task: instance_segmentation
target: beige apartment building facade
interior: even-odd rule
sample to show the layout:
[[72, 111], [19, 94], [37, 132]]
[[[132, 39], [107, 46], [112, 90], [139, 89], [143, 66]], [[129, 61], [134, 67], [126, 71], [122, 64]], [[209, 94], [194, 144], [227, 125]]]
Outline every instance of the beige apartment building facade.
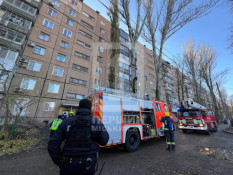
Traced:
[[[93, 89], [100, 87], [108, 87], [108, 79], [110, 60], [110, 50], [111, 46], [110, 41], [110, 37], [111, 23], [99, 14], [99, 12], [92, 9], [79, 0], [54, 0], [50, 1], [43, 1], [40, 9], [29, 37], [22, 56], [26, 60], [23, 66], [18, 67], [10, 87], [10, 92], [15, 93], [23, 92], [24, 98], [31, 97], [39, 97], [37, 101], [26, 109], [22, 114], [23, 116], [30, 117], [39, 122], [49, 122], [55, 117], [63, 112], [76, 111], [78, 108], [78, 101], [91, 93]], [[154, 96], [153, 87], [155, 84], [155, 72], [152, 65], [154, 63], [151, 51], [139, 43], [137, 47], [138, 83], [138, 93], [141, 95], [147, 95]], [[119, 66], [123, 68], [119, 73], [119, 82], [117, 88], [121, 90], [130, 91], [129, 86], [130, 73], [129, 56], [123, 50], [119, 58]]]
[[[15, 93], [22, 93], [23, 98], [32, 97], [39, 98], [35, 102], [24, 110], [22, 116], [29, 117], [38, 122], [49, 122], [55, 117], [63, 112], [76, 111], [80, 100], [92, 92], [92, 90], [101, 87], [109, 87], [108, 79], [111, 55], [111, 46], [110, 39], [111, 23], [106, 19], [97, 11], [95, 11], [86, 5], [83, 1], [77, 0], [44, 0], [41, 4], [25, 45], [22, 56], [25, 61], [22, 65], [17, 68], [11, 83], [10, 92]], [[137, 92], [138, 96], [143, 97], [147, 96], [151, 99], [155, 99], [155, 94], [156, 78], [153, 52], [139, 42], [136, 49], [137, 63]], [[130, 62], [130, 57], [128, 51], [130, 47], [128, 34], [121, 29], [119, 30], [121, 43], [120, 54], [118, 59], [119, 73], [117, 78], [116, 87], [119, 90], [130, 92], [130, 77], [131, 73]], [[163, 66], [168, 70], [163, 69], [162, 101], [170, 104], [174, 114], [176, 111], [176, 107], [179, 103], [177, 97], [177, 90], [175, 80], [175, 75], [172, 66], [166, 66], [165, 61]]]

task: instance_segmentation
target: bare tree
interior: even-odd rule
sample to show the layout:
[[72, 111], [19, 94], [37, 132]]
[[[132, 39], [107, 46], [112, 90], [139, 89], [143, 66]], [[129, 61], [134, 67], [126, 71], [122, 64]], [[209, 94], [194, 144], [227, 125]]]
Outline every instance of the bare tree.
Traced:
[[212, 49], [206, 46], [203, 46], [204, 56], [204, 58], [202, 64], [203, 70], [204, 70], [202, 75], [205, 82], [209, 90], [211, 97], [213, 101], [213, 105], [216, 117], [220, 120], [222, 115], [218, 105], [217, 99], [215, 94], [217, 89], [216, 84], [217, 82], [222, 83], [223, 83], [224, 78], [228, 71], [228, 69], [226, 69], [218, 73], [216, 73], [216, 69], [215, 71], [217, 65], [216, 62], [217, 57], [216, 52]]
[[[148, 12], [147, 21], [147, 26], [149, 33], [147, 39], [152, 45], [153, 52], [153, 56], [155, 60], [156, 82], [156, 97], [159, 101], [161, 97], [161, 92], [160, 92], [162, 81], [161, 76], [161, 72], [162, 58], [164, 45], [167, 39], [168, 39], [175, 33], [187, 24], [192, 21], [209, 13], [210, 9], [217, 4], [218, 0], [209, 0], [203, 1], [199, 4], [193, 0], [163, 0], [157, 1], [156, 7], [155, 9], [154, 1], [150, 0], [147, 11]], [[156, 50], [156, 43], [160, 44], [158, 48], [159, 52], [157, 57]]]
[[116, 89], [116, 78], [118, 74], [119, 69], [118, 60], [120, 53], [120, 44], [119, 29], [119, 25], [118, 0], [111, 0], [110, 2], [111, 4], [109, 16], [110, 16], [111, 24], [111, 42], [112, 46], [111, 51], [110, 70], [109, 79], [109, 87], [113, 89]]
[[185, 70], [184, 67], [183, 61], [181, 57], [177, 57], [177, 58], [172, 60], [172, 62], [175, 68], [175, 72], [174, 70], [175, 76], [176, 87], [177, 97], [179, 102], [183, 101], [185, 98], [185, 81], [186, 77], [184, 73]]
[[191, 82], [190, 82], [192, 86], [194, 94], [194, 101], [196, 101], [198, 103], [202, 104], [201, 96], [202, 94], [203, 76], [202, 78], [203, 70], [202, 62], [203, 58], [203, 51], [200, 46], [196, 49], [193, 41], [191, 40], [188, 42], [187, 42], [185, 46], [182, 46], [183, 53], [182, 58], [182, 63], [184, 64], [185, 68], [185, 74], [189, 77], [190, 77]]
[[26, 109], [40, 100], [40, 98], [38, 95], [31, 93], [30, 94], [25, 91], [25, 92], [20, 89], [18, 92], [11, 92], [9, 88], [9, 85], [12, 80], [13, 76], [13, 74], [12, 69], [8, 67], [8, 64], [1, 60], [0, 65], [0, 97], [1, 95], [0, 101], [0, 105], [1, 115], [2, 121], [4, 121], [3, 125], [5, 129], [9, 131], [9, 125], [13, 125], [13, 129], [18, 124], [20, 116], [25, 112], [26, 112]]
[[131, 44], [131, 48], [129, 49], [131, 61], [131, 80], [130, 84], [133, 93], [136, 93], [137, 89], [136, 90], [137, 84], [137, 79], [136, 72], [137, 68], [136, 63], [136, 44], [140, 36], [144, 26], [146, 22], [147, 12], [145, 11], [144, 17], [141, 18], [144, 7], [145, 7], [146, 10], [148, 5], [147, 2], [144, 0], [134, 0], [136, 5], [137, 5], [137, 8], [135, 12], [137, 17], [136, 18], [136, 22], [135, 27], [132, 23], [131, 18], [130, 5], [130, 0], [120, 0], [122, 8], [122, 10], [119, 10], [120, 13], [124, 19], [128, 28], [129, 36]]

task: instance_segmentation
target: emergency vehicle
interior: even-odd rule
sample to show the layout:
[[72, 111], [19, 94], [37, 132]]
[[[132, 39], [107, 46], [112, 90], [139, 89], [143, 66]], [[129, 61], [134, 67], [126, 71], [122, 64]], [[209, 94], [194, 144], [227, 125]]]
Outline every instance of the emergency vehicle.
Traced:
[[110, 147], [122, 144], [124, 144], [126, 150], [130, 152], [136, 151], [139, 147], [141, 141], [158, 137], [164, 136], [164, 131], [160, 119], [164, 116], [165, 112], [169, 112], [172, 118], [172, 114], [168, 104], [156, 101], [148, 100], [141, 99], [135, 96], [135, 94], [123, 92], [122, 91], [106, 88], [100, 88], [88, 97], [92, 102], [92, 110], [91, 108], [92, 115], [96, 117], [103, 122], [108, 132], [110, 137], [108, 143], [105, 147]]
[[178, 109], [178, 128], [183, 130], [182, 131], [185, 133], [189, 130], [198, 130], [205, 131], [205, 132], [208, 136], [211, 130], [212, 131], [216, 132], [217, 130], [217, 122], [214, 114], [212, 110], [213, 109], [208, 109], [205, 107], [197, 103], [190, 99], [188, 99], [183, 101], [182, 107]]

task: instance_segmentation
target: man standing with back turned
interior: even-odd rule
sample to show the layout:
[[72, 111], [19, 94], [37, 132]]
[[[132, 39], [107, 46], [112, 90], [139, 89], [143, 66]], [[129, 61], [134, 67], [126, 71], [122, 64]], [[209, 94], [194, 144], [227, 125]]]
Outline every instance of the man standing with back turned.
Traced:
[[[102, 146], [106, 145], [109, 139], [109, 135], [101, 121], [91, 116], [91, 102], [86, 99], [82, 99], [79, 104], [79, 109], [74, 116], [66, 119], [61, 124], [50, 139], [48, 145], [48, 151], [54, 163], [60, 167], [60, 175], [93, 175], [95, 172], [95, 166], [97, 159], [97, 154], [100, 148], [97, 143]], [[60, 146], [63, 140], [65, 140], [65, 144], [61, 153]]]
[[162, 122], [164, 123], [164, 134], [166, 138], [167, 145], [167, 147], [168, 145], [167, 150], [172, 151], [170, 150], [175, 150], [174, 132], [173, 124], [173, 120], [170, 117], [170, 116], [169, 112], [166, 112], [165, 115], [166, 116], [162, 118], [161, 121]]

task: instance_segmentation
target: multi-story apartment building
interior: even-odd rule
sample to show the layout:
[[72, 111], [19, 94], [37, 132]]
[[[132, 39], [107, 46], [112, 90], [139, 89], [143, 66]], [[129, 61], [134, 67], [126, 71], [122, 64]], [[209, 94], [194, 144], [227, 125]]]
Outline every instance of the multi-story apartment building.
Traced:
[[[0, 78], [1, 82], [0, 93], [8, 90], [10, 84], [13, 76], [17, 67], [24, 67], [27, 61], [22, 55], [22, 51], [23, 51], [29, 35], [36, 19], [41, 4], [40, 0], [27, 0], [23, 1], [17, 0], [1, 0], [0, 3]], [[4, 83], [6, 83], [6, 87], [3, 86]]]
[[[0, 25], [1, 49], [0, 56], [6, 60], [13, 60], [12, 64], [15, 68], [14, 75], [9, 90], [12, 93], [21, 93], [24, 98], [34, 97], [39, 98], [20, 114], [32, 118], [39, 122], [49, 122], [57, 115], [71, 110], [75, 112], [78, 108], [79, 100], [91, 93], [93, 89], [100, 87], [109, 87], [108, 79], [111, 56], [111, 44], [110, 39], [111, 23], [97, 12], [87, 6], [82, 0], [45, 0], [41, 2], [37, 0], [27, 0], [23, 1], [15, 0], [4, 0], [1, 5], [0, 18]], [[151, 99], [155, 99], [155, 94], [156, 78], [153, 52], [139, 42], [136, 49], [137, 65], [137, 93], [139, 97], [147, 96]], [[122, 30], [119, 30], [120, 36], [120, 55], [118, 60], [119, 72], [116, 82], [116, 89], [131, 92], [130, 85], [131, 72], [129, 51], [130, 47], [128, 34]], [[162, 101], [169, 103], [173, 112], [176, 112], [176, 107], [178, 103], [174, 73], [174, 69], [169, 63], [164, 61], [163, 66], [163, 76]]]

